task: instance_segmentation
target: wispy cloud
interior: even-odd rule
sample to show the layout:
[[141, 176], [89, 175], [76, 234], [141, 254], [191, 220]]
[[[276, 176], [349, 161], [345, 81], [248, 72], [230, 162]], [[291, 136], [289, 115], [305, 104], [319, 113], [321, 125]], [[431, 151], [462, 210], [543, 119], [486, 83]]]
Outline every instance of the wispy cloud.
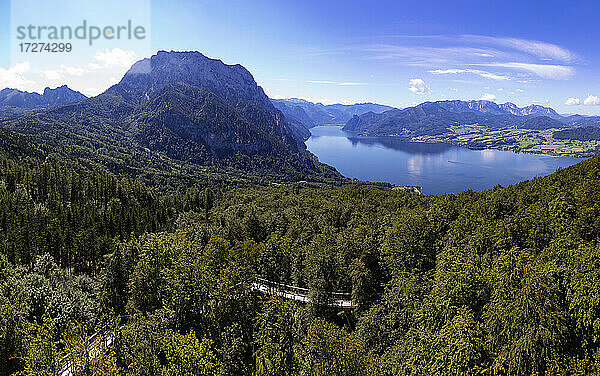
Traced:
[[[421, 40], [427, 43], [435, 42], [447, 44], [474, 46], [484, 50], [490, 49], [497, 51], [509, 52], [511, 50], [515, 52], [527, 54], [546, 61], [557, 60], [565, 62], [572, 62], [577, 60], [578, 56], [573, 52], [564, 47], [560, 46], [556, 44], [543, 41], [511, 37], [503, 37], [469, 34], [463, 34], [461, 35], [388, 35], [384, 37], [387, 39], [392, 38], [411, 41], [417, 40]], [[497, 57], [497, 54], [488, 52], [482, 52], [480, 56]]]
[[505, 37], [497, 37], [478, 35], [468, 35], [462, 35], [458, 38], [470, 43], [481, 44], [485, 44], [513, 49], [519, 51], [535, 56], [543, 60], [557, 60], [567, 62], [571, 62], [576, 59], [576, 55], [572, 52], [565, 48], [551, 43], [535, 40]]
[[[550, 42], [512, 37], [497, 37], [482, 35], [462, 34], [464, 35], [431, 35], [413, 36], [401, 35], [380, 37], [381, 43], [376, 43], [348, 46], [329, 50], [330, 54], [344, 54], [351, 58], [367, 59], [387, 64], [426, 67], [431, 74], [473, 74], [485, 79], [498, 80], [513, 80], [517, 82], [529, 82], [533, 79], [567, 79], [575, 74], [575, 66], [579, 58], [575, 53], [566, 48]], [[489, 69], [477, 69], [485, 66]], [[326, 50], [319, 52], [326, 55]]]
[[494, 80], [510, 80], [510, 77], [481, 70], [471, 69], [437, 69], [435, 70], [430, 70], [427, 72], [434, 74], [440, 75], [447, 74], [452, 74], [469, 73], [477, 75], [486, 78]]
[[440, 47], [418, 46], [407, 46], [387, 44], [372, 44], [358, 47], [362, 52], [367, 54], [367, 59], [399, 63], [407, 65], [430, 66], [434, 66], [442, 64], [458, 64], [466, 62], [489, 62], [491, 58], [503, 54], [498, 50], [469, 47]]
[[368, 85], [367, 83], [357, 82], [341, 82], [326, 80], [309, 80], [305, 82], [316, 84], [339, 85], [337, 86], [364, 86]]
[[480, 64], [478, 65], [483, 66], [512, 69], [532, 73], [542, 78], [555, 79], [566, 79], [571, 77], [575, 73], [575, 69], [573, 67], [564, 65], [544, 64], [516, 62], [505, 62], [499, 63]]

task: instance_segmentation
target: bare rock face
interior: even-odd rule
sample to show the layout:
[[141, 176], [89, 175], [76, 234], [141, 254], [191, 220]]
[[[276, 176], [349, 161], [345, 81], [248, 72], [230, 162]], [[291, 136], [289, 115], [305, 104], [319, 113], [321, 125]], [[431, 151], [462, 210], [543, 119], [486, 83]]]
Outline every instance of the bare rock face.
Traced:
[[156, 55], [136, 62], [129, 70], [118, 85], [124, 90], [137, 93], [142, 98], [148, 98], [169, 84], [179, 82], [207, 89], [221, 98], [234, 103], [240, 100], [252, 101], [266, 108], [272, 108], [270, 103], [262, 88], [258, 86], [250, 72], [240, 65], [227, 65], [220, 60], [208, 58], [199, 52], [173, 52], [159, 51]]

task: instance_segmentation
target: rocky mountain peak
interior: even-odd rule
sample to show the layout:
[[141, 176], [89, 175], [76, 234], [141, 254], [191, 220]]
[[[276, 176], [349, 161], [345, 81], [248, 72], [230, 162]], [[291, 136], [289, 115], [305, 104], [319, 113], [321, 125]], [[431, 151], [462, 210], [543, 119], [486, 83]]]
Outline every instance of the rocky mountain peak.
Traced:
[[79, 92], [71, 89], [66, 85], [62, 85], [54, 89], [47, 87], [44, 90], [42, 96], [46, 105], [51, 106], [57, 106], [80, 101], [86, 98], [86, 96]]
[[271, 105], [262, 88], [258, 86], [250, 72], [239, 64], [233, 65], [224, 64], [221, 60], [209, 58], [197, 51], [182, 52], [176, 51], [159, 51], [156, 55], [136, 62], [128, 71], [118, 85], [122, 89], [151, 97], [155, 93], [170, 84], [180, 82], [207, 89], [224, 99], [234, 102], [241, 101], [252, 101], [264, 107], [271, 108]]

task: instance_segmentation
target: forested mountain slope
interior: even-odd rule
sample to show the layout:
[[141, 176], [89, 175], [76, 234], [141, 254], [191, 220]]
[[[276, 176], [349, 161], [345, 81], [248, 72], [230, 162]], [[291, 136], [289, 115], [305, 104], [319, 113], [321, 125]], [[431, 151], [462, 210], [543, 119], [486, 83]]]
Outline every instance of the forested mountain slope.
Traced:
[[[124, 175], [116, 175], [51, 145], [39, 144], [22, 135], [2, 131], [0, 135], [0, 375], [22, 370], [27, 375], [57, 372], [64, 354], [83, 360], [79, 346], [92, 332], [116, 333], [113, 347], [100, 349], [98, 357], [88, 363], [88, 373], [137, 375], [181, 372], [227, 375], [328, 374], [376, 375], [481, 374], [493, 375], [592, 374], [599, 370], [598, 334], [600, 257], [600, 157], [596, 157], [543, 178], [480, 193], [470, 191], [437, 197], [368, 186], [316, 189], [304, 184], [278, 187], [231, 187], [200, 186], [164, 192]], [[254, 293], [248, 288], [256, 276], [309, 289], [310, 303], [305, 305]], [[331, 290], [350, 292], [357, 310], [340, 314], [327, 305]], [[212, 95], [184, 85], [182, 90], [193, 90], [199, 103], [212, 103]], [[162, 107], [160, 98], [146, 105]]]
[[[515, 375], [593, 374], [600, 372], [600, 156], [541, 178], [484, 192], [469, 191], [436, 197], [358, 183], [353, 185], [310, 155], [246, 70], [206, 58], [198, 53], [161, 53], [135, 64], [120, 83], [98, 97], [2, 121], [0, 132], [0, 375], [54, 375], [65, 369], [65, 355], [80, 374], [115, 375], [162, 375], [185, 374], [224, 375]], [[507, 117], [486, 113], [454, 113], [438, 106], [420, 106], [407, 111], [391, 111], [377, 123], [384, 129], [398, 116], [417, 132], [439, 128], [438, 120], [482, 119], [503, 124]], [[309, 289], [307, 304], [261, 294], [250, 289], [257, 277]], [[330, 304], [333, 291], [351, 293], [354, 311], [339, 312]], [[540, 126], [555, 119], [521, 116], [531, 126]], [[297, 181], [345, 183], [344, 187]]]
[[197, 52], [160, 52], [158, 54], [135, 63], [119, 83], [100, 95], [80, 102], [0, 121], [0, 127], [35, 136], [40, 140], [61, 148], [70, 155], [91, 160], [114, 172], [147, 177], [149, 182], [156, 173], [160, 181], [165, 175], [180, 175], [202, 179], [212, 175], [233, 177], [246, 181], [292, 181], [307, 180], [339, 183], [345, 180], [335, 169], [321, 163], [306, 150], [300, 134], [272, 104], [247, 70], [239, 65], [227, 65], [218, 60], [210, 59]]

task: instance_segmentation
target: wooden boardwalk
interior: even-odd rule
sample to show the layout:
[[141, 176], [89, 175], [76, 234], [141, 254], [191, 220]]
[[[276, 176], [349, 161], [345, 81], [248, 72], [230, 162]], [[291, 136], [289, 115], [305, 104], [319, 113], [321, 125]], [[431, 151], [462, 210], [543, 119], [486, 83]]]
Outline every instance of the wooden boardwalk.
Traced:
[[[308, 296], [309, 290], [305, 288], [278, 283], [258, 278], [250, 285], [250, 289], [257, 292], [292, 300], [302, 303], [309, 303], [310, 300]], [[101, 340], [97, 332], [88, 339], [89, 343], [89, 347], [86, 352], [89, 361], [93, 360], [100, 355], [101, 343], [100, 341], [104, 341], [104, 347], [110, 347], [114, 341], [115, 333], [105, 332]], [[350, 293], [330, 292], [328, 306], [342, 310], [351, 310], [355, 308]], [[68, 355], [60, 361], [63, 365], [59, 376], [72, 376], [83, 366], [80, 364], [73, 364]], [[130, 316], [120, 316], [121, 320]], [[123, 323], [119, 328], [123, 328]]]
[[[310, 301], [308, 296], [309, 290], [305, 288], [278, 283], [259, 278], [257, 278], [255, 282], [251, 284], [251, 289], [258, 292], [275, 296], [279, 296], [288, 299], [297, 301], [303, 303], [309, 303]], [[355, 308], [349, 293], [331, 292], [329, 293], [330, 299], [328, 306], [341, 309], [342, 310], [351, 310]]]

